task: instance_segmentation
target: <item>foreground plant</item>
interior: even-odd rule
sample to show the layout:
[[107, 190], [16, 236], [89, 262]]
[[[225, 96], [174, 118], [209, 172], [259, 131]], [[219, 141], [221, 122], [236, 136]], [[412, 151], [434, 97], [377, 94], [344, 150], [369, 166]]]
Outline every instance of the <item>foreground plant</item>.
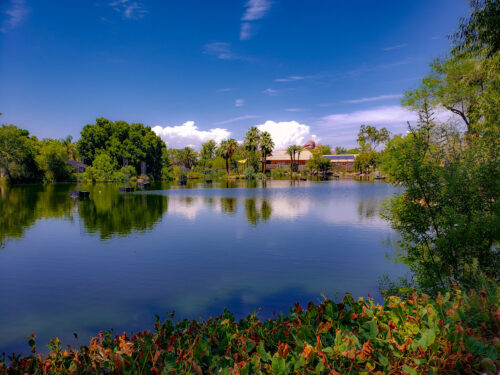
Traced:
[[433, 299], [423, 294], [404, 300], [397, 297], [389, 297], [383, 306], [362, 298], [355, 301], [349, 293], [339, 304], [327, 299], [319, 305], [310, 302], [306, 310], [297, 303], [288, 316], [280, 316], [261, 322], [254, 313], [238, 323], [231, 313], [225, 310], [223, 315], [204, 321], [184, 320], [174, 323], [171, 319], [161, 322], [158, 316], [154, 332], [144, 331], [130, 337], [125, 334], [113, 336], [112, 331], [104, 332], [91, 339], [90, 344], [79, 349], [63, 349], [58, 338], [49, 343], [50, 352], [46, 357], [36, 353], [34, 337], [30, 338], [33, 353], [29, 357], [13, 356], [0, 360], [0, 374], [57, 374], [61, 373], [78, 374], [140, 373], [153, 374], [321, 374], [459, 374], [497, 373], [500, 369], [498, 354], [500, 347], [499, 331], [500, 317], [498, 288], [489, 293], [472, 291], [468, 294], [457, 290]]

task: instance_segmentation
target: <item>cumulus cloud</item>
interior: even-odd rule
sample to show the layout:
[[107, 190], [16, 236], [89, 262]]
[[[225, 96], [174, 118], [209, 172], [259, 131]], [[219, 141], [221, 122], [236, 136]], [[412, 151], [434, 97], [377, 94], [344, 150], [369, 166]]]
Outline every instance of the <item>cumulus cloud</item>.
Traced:
[[20, 24], [28, 13], [28, 10], [25, 4], [25, 0], [11, 0], [9, 6], [4, 13], [6, 16], [1, 28], [0, 29], [1, 32], [6, 32], [9, 30], [14, 28]]
[[167, 127], [156, 126], [151, 129], [166, 143], [169, 148], [182, 148], [188, 146], [199, 149], [202, 143], [212, 140], [216, 141], [218, 143], [230, 137], [231, 133], [227, 129], [221, 128], [214, 128], [207, 130], [209, 131], [199, 130], [193, 121], [188, 121], [183, 124], [176, 126], [165, 126]]
[[257, 125], [257, 128], [261, 131], [265, 131], [269, 132], [275, 144], [275, 150], [282, 150], [289, 146], [294, 144], [301, 145], [311, 139], [317, 141], [318, 137], [311, 133], [310, 126], [293, 121], [285, 122], [277, 122], [268, 120], [263, 124]]

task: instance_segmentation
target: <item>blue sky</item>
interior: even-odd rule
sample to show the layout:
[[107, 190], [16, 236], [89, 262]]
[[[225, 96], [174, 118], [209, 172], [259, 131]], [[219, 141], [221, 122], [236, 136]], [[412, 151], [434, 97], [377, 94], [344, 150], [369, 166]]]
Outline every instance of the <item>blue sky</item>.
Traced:
[[404, 90], [415, 87], [428, 70], [428, 63], [448, 50], [449, 42], [446, 36], [455, 30], [459, 18], [468, 14], [467, 0], [371, 1], [309, 0], [185, 0], [181, 1], [119, 0], [96, 1], [4, 0], [0, 4], [0, 102], [1, 122], [17, 124], [39, 137], [62, 137], [70, 134], [77, 138], [82, 127], [99, 117], [151, 125], [173, 148], [189, 144], [195, 146], [210, 138], [220, 139], [229, 136], [241, 139], [250, 126], [257, 125], [272, 132], [275, 142], [281, 146], [314, 138], [325, 144], [350, 146], [355, 144], [356, 133], [362, 123], [388, 127], [394, 133], [405, 132], [405, 121], [415, 117], [399, 108], [399, 96]]

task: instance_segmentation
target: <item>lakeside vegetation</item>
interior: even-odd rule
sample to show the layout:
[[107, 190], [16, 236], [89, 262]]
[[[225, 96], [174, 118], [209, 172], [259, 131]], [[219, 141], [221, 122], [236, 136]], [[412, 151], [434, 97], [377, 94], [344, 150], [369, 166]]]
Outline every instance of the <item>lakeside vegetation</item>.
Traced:
[[[500, 39], [497, 29], [499, 2], [486, 0], [473, 2], [472, 16], [461, 23], [459, 30], [453, 37], [454, 47], [446, 58], [435, 60], [431, 65], [431, 72], [415, 90], [405, 93], [402, 104], [418, 114], [418, 123], [408, 125], [408, 134], [390, 137], [386, 130], [362, 125], [358, 138], [360, 152], [354, 168], [366, 173], [379, 167], [394, 182], [406, 188], [402, 194], [387, 201], [383, 215], [401, 236], [397, 260], [410, 266], [412, 279], [386, 280], [385, 303], [381, 308], [369, 300], [354, 301], [350, 295], [338, 304], [328, 300], [319, 305], [310, 304], [306, 311], [298, 305], [287, 314], [261, 323], [254, 314], [237, 323], [228, 311], [218, 318], [204, 321], [157, 322], [155, 334], [145, 331], [132, 337], [103, 334], [77, 349], [63, 350], [57, 338], [49, 346], [51, 351], [47, 357], [37, 355], [34, 338], [29, 339], [34, 353], [28, 357], [14, 356], [2, 360], [0, 370], [7, 373], [110, 373], [223, 373], [227, 374], [262, 373], [286, 374], [291, 373], [399, 373], [412, 375], [422, 373], [498, 373], [500, 366], [498, 271], [500, 267], [499, 241], [500, 235], [500, 55]], [[113, 179], [140, 173], [140, 162], [150, 156], [148, 168], [154, 178], [172, 178], [219, 169], [228, 176], [244, 166], [247, 179], [267, 171], [258, 162], [272, 150], [272, 140], [264, 146], [261, 140], [268, 137], [251, 128], [241, 146], [232, 138], [218, 145], [208, 142], [203, 145], [201, 158], [191, 149], [167, 150], [147, 126], [98, 119], [96, 125], [87, 125], [76, 147], [77, 152], [91, 159], [92, 169], [85, 174], [90, 180]], [[56, 181], [64, 175], [57, 170], [63, 159], [63, 141], [39, 140], [12, 126], [3, 126], [0, 141], [5, 146], [1, 164], [10, 180]], [[308, 168], [324, 173], [323, 149], [317, 149]], [[289, 175], [297, 172], [298, 146], [287, 149], [291, 160]], [[442, 123], [435, 118], [442, 112], [455, 114], [455, 119]], [[119, 169], [125, 158], [132, 169]], [[376, 149], [385, 142], [386, 146], [381, 152]]]
[[495, 373], [498, 369], [499, 331], [497, 290], [465, 293], [456, 289], [433, 299], [421, 293], [404, 300], [397, 297], [388, 297], [383, 306], [362, 298], [355, 300], [348, 294], [338, 303], [326, 299], [320, 304], [309, 303], [306, 310], [297, 303], [289, 313], [261, 322], [255, 313], [238, 322], [229, 311], [206, 321], [173, 320], [173, 314], [164, 322], [158, 316], [153, 333], [147, 330], [130, 337], [126, 334], [118, 335], [111, 331], [102, 332], [78, 349], [64, 349], [57, 338], [49, 343], [50, 354], [46, 357], [36, 354], [36, 343], [34, 334], [28, 339], [33, 353], [27, 357], [9, 356], [10, 366], [5, 369], [5, 358], [0, 361], [0, 373], [19, 374], [25, 373], [40, 374], [133, 374], [308, 374], [448, 374]]

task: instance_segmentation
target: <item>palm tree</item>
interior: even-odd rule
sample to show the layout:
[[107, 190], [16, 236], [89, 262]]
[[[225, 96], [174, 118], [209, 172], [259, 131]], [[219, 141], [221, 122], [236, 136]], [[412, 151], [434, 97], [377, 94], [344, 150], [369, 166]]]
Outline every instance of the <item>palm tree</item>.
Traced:
[[244, 142], [244, 147], [247, 152], [247, 159], [246, 166], [249, 167], [249, 160], [252, 160], [252, 165], [257, 171], [258, 167], [258, 162], [256, 154], [260, 142], [261, 134], [257, 127], [253, 126], [247, 131]]
[[191, 148], [190, 147], [186, 147], [180, 151], [179, 159], [184, 165], [187, 169], [191, 169], [196, 163], [198, 158], [198, 154]]
[[292, 145], [287, 148], [287, 153], [289, 154], [291, 161], [290, 169], [292, 173], [294, 171], [294, 167], [295, 163], [297, 160], [295, 157], [295, 156], [297, 152], [300, 158], [300, 152], [302, 151], [302, 147], [297, 145]]
[[269, 133], [265, 131], [261, 133], [260, 142], [259, 144], [261, 153], [263, 160], [263, 173], [266, 173], [266, 160], [267, 156], [271, 153], [274, 147], [274, 143], [271, 137], [270, 133]]
[[76, 160], [77, 157], [76, 146], [72, 141], [73, 137], [69, 135], [64, 138], [61, 138], [60, 141], [67, 154], [69, 160], [70, 159]]
[[229, 159], [231, 159], [235, 152], [237, 148], [237, 142], [233, 139], [232, 138], [221, 142], [220, 146], [218, 150], [218, 154], [223, 158], [225, 159], [226, 169], [226, 174], [229, 174]]
[[245, 147], [248, 151], [254, 152], [258, 149], [260, 140], [261, 138], [261, 134], [257, 127], [253, 126], [248, 130], [246, 134], [244, 143]]
[[302, 146], [296, 146], [296, 151], [298, 154], [298, 156], [296, 160], [297, 162], [296, 164], [297, 168], [297, 172], [299, 167], [300, 161], [300, 155], [303, 150]]

